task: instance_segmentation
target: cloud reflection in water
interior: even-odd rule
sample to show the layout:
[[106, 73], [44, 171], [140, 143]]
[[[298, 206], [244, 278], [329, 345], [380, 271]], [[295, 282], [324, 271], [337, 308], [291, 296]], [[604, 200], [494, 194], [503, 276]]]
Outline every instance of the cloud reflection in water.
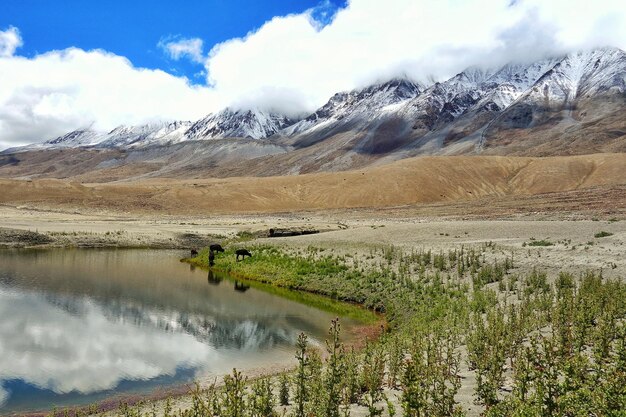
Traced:
[[[162, 375], [173, 375], [180, 365], [194, 366], [219, 360], [219, 351], [184, 332], [168, 333], [157, 327], [129, 325], [123, 317], [118, 320], [112, 320], [103, 313], [102, 308], [86, 298], [75, 301], [84, 312], [78, 317], [49, 303], [38, 294], [2, 291], [0, 295], [0, 317], [11, 318], [0, 320], [0, 380], [21, 379], [43, 389], [49, 389], [59, 394], [77, 391], [84, 394], [112, 388], [125, 379], [149, 379]], [[0, 398], [7, 399], [7, 393], [0, 390]]]
[[[251, 288], [244, 292], [235, 291], [233, 282], [216, 275], [207, 279], [207, 273], [199, 269], [191, 270], [178, 262], [179, 254], [165, 251], [77, 250], [51, 250], [47, 251], [0, 251], [0, 410], [16, 406], [7, 390], [14, 381], [21, 381], [33, 387], [50, 390], [57, 394], [78, 393], [88, 396], [110, 389], [125, 391], [129, 381], [149, 380], [164, 376], [172, 376], [169, 383], [184, 382], [189, 376], [222, 375], [233, 368], [246, 369], [293, 360], [293, 345], [299, 331], [307, 332], [313, 344], [321, 343], [326, 334], [331, 314]], [[21, 398], [37, 395], [21, 393]], [[350, 321], [344, 321], [344, 329], [350, 326]], [[181, 369], [191, 370], [179, 375]]]

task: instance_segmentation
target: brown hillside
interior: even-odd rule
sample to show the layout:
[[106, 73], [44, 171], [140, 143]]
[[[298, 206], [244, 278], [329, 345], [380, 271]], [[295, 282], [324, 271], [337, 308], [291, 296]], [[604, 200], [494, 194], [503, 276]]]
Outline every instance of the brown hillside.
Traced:
[[7, 179], [0, 180], [0, 204], [54, 207], [80, 207], [121, 211], [203, 214], [231, 212], [271, 212], [355, 208], [378, 208], [442, 202], [458, 202], [497, 197], [526, 196], [555, 192], [562, 192], [600, 186], [613, 187], [626, 184], [626, 154], [597, 154], [591, 155], [541, 158], [484, 156], [420, 157], [402, 160], [391, 164], [360, 170], [342, 172], [259, 178], [245, 177], [220, 179], [178, 180], [157, 179], [119, 183], [87, 184], [64, 180], [46, 179], [28, 181]]

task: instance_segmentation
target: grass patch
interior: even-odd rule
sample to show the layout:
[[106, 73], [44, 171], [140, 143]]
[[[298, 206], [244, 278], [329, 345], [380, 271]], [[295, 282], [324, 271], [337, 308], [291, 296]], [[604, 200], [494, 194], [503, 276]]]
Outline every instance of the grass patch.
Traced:
[[[245, 281], [256, 288], [336, 314], [366, 323], [373, 323], [382, 319], [374, 312], [385, 312], [376, 301], [358, 293], [351, 293], [351, 285], [339, 285], [340, 277], [344, 277], [349, 268], [330, 256], [323, 256], [314, 260], [312, 252], [308, 258], [289, 256], [270, 246], [258, 246], [251, 249], [253, 256], [236, 263], [234, 249], [228, 248], [225, 253], [217, 255], [213, 270], [227, 274], [236, 279]], [[190, 263], [208, 269], [208, 251], [205, 247], [197, 257], [185, 260]], [[328, 278], [333, 281], [334, 285], [327, 285]], [[366, 309], [360, 306], [366, 304]]]
[[[228, 248], [225, 253], [216, 256], [214, 270], [225, 272], [236, 278], [259, 282], [281, 288], [320, 295], [334, 300], [358, 305], [364, 308], [359, 314], [367, 321], [379, 320], [375, 313], [384, 313], [388, 323], [392, 327], [408, 321], [419, 312], [420, 317], [425, 316], [424, 323], [439, 319], [451, 305], [459, 303], [458, 308], [465, 308], [467, 300], [466, 293], [458, 288], [445, 288], [439, 277], [434, 287], [424, 275], [424, 280], [417, 282], [409, 279], [404, 271], [407, 267], [401, 267], [397, 272], [390, 266], [401, 258], [405, 264], [413, 264], [420, 258], [419, 254], [402, 257], [400, 253], [389, 248], [382, 248], [382, 258], [388, 261], [373, 268], [359, 268], [347, 265], [344, 259], [314, 248], [309, 248], [299, 255], [288, 254], [275, 247], [267, 245], [249, 245], [253, 256], [239, 262], [235, 261], [234, 248]], [[208, 268], [208, 251], [205, 247], [196, 258], [184, 260], [200, 267]], [[431, 253], [424, 254], [432, 265]], [[469, 263], [469, 252], [462, 256]], [[369, 318], [365, 315], [364, 310], [368, 310]]]
[[611, 236], [613, 235], [613, 233], [604, 231], [600, 231], [593, 236], [596, 238], [601, 238]]

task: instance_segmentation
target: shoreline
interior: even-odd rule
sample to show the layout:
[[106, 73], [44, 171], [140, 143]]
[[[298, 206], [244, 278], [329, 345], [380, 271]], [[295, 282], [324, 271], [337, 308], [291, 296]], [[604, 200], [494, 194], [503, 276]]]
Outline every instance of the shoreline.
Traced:
[[[64, 407], [56, 409], [27, 411], [23, 412], [11, 412], [0, 415], [8, 417], [59, 417], [68, 415], [107, 415], [119, 409], [120, 404], [124, 403], [130, 406], [149, 406], [154, 405], [158, 408], [162, 408], [165, 402], [169, 400], [177, 407], [185, 407], [197, 383], [201, 390], [206, 388], [214, 382], [216, 387], [223, 387], [223, 375], [207, 375], [198, 380], [175, 384], [165, 387], [158, 387], [147, 393], [136, 393], [128, 394], [120, 393], [114, 394], [104, 400], [90, 404]], [[240, 371], [250, 382], [266, 376], [277, 376], [283, 373], [291, 371], [295, 365], [287, 367], [281, 364], [276, 363]]]
[[200, 262], [194, 261], [194, 258], [183, 258], [179, 261], [200, 268], [205, 271], [211, 271], [229, 276], [235, 280], [240, 281], [253, 287], [296, 302], [314, 307], [318, 309], [353, 319], [362, 323], [364, 327], [377, 326], [387, 326], [384, 313], [371, 310], [362, 305], [357, 302], [349, 300], [340, 300], [322, 292], [311, 291], [304, 288], [293, 288], [261, 279], [235, 271], [229, 271], [215, 267], [207, 267]]
[[[259, 244], [288, 248], [305, 248], [315, 246], [348, 256], [355, 253], [368, 252], [377, 246], [396, 246], [405, 250], [431, 249], [437, 251], [484, 244], [488, 242], [497, 243], [502, 249], [513, 253], [526, 269], [536, 266], [550, 272], [562, 269], [575, 274], [588, 269], [601, 270], [607, 276], [626, 277], [626, 220], [621, 217], [595, 217], [579, 220], [564, 212], [558, 219], [545, 220], [542, 216], [491, 220], [459, 220], [425, 217], [370, 217], [367, 212], [357, 212], [352, 215], [337, 216], [329, 214], [280, 216], [276, 215], [184, 217], [118, 216], [83, 215], [44, 212], [34, 215], [32, 211], [12, 209], [0, 205], [0, 249], [22, 248], [39, 249], [63, 248], [171, 249], [184, 251], [201, 248], [215, 242], [236, 241], [254, 236]], [[264, 237], [270, 228], [306, 227], [326, 231], [314, 235], [269, 238]], [[547, 239], [554, 244], [546, 248], [527, 246], [534, 239]], [[614, 236], [598, 239], [593, 236], [600, 231], [610, 231]]]

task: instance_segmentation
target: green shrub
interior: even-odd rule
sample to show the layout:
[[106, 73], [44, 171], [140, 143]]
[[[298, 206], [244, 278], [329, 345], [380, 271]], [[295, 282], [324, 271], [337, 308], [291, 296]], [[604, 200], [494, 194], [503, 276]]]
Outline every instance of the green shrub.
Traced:
[[527, 244], [529, 245], [527, 246], [542, 247], [548, 246], [552, 246], [555, 244], [547, 240], [541, 239], [543, 240], [533, 240]]

